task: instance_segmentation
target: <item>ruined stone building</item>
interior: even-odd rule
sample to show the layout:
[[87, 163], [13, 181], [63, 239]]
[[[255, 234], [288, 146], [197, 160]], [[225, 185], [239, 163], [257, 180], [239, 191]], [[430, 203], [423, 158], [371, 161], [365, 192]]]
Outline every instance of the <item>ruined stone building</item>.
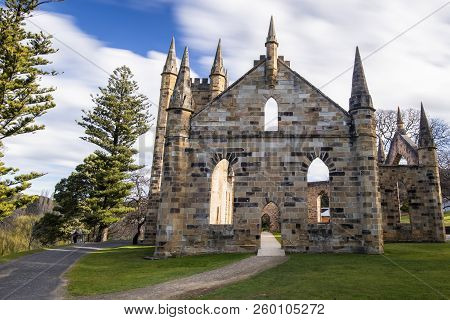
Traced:
[[[260, 245], [260, 237], [263, 221], [270, 220], [270, 229], [281, 230], [283, 247], [286, 252], [334, 252], [383, 253], [383, 239], [391, 241], [408, 240], [444, 241], [440, 190], [435, 148], [423, 108], [419, 144], [415, 146], [402, 130], [401, 122], [387, 159], [378, 152], [375, 128], [375, 111], [366, 81], [358, 48], [355, 56], [351, 93], [348, 110], [341, 107], [290, 67], [290, 63], [278, 54], [278, 43], [272, 19], [266, 41], [266, 54], [254, 62], [253, 68], [229, 86], [219, 41], [209, 79], [191, 79], [188, 49], [184, 50], [182, 61], [178, 71], [173, 40], [163, 69], [153, 162], [150, 201], [146, 224], [145, 238], [147, 243], [156, 245], [155, 256], [185, 255], [220, 252], [256, 252]], [[308, 167], [318, 158], [329, 168], [329, 182], [313, 186], [307, 182]], [[405, 227], [400, 221], [399, 184], [406, 186], [411, 223]], [[318, 197], [326, 193], [328, 200], [328, 218], [322, 218]], [[410, 162], [405, 166], [398, 165], [401, 155]], [[310, 198], [316, 204], [307, 204]]]

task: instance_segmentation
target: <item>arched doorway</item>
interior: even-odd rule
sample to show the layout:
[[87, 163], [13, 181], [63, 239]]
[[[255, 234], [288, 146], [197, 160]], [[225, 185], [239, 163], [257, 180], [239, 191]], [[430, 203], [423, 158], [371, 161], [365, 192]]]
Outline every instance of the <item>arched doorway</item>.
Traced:
[[214, 169], [211, 180], [210, 216], [209, 221], [210, 224], [232, 224], [234, 191], [234, 179], [232, 171], [227, 160], [223, 159], [218, 163]]
[[285, 254], [281, 244], [282, 243], [280, 225], [280, 212], [278, 207], [274, 202], [270, 202], [265, 205], [262, 211], [260, 227], [261, 232], [260, 241], [260, 248], [258, 251], [258, 256], [284, 256]]
[[280, 233], [280, 212], [277, 205], [273, 202], [269, 202], [263, 209], [261, 219], [261, 227], [262, 231], [265, 231], [273, 233]]

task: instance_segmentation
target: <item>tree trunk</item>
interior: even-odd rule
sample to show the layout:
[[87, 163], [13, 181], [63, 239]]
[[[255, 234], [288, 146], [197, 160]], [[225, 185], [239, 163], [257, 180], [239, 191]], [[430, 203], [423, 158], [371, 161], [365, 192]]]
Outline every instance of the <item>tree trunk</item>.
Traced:
[[104, 242], [108, 240], [108, 234], [109, 228], [106, 226], [99, 226], [95, 241], [96, 242]]
[[140, 230], [134, 235], [133, 239], [132, 243], [134, 244], [132, 245], [136, 245], [138, 244], [138, 240], [141, 233]]
[[102, 242], [106, 242], [108, 239], [108, 235], [109, 229], [110, 228], [107, 227], [103, 228], [102, 233], [101, 243]]
[[141, 234], [141, 229], [145, 222], [145, 217], [142, 222], [138, 224], [137, 231], [137, 232], [133, 238], [133, 245], [137, 245], [138, 243], [139, 238]]

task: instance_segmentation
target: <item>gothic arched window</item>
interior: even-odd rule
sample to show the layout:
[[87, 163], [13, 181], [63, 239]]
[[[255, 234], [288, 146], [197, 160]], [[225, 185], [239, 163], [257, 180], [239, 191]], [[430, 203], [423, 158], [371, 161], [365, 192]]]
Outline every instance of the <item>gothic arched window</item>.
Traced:
[[210, 224], [232, 224], [233, 206], [234, 193], [233, 188], [234, 178], [231, 172], [229, 172], [229, 163], [225, 158], [216, 165], [212, 174], [211, 185], [210, 214], [210, 219], [209, 217]]
[[266, 103], [264, 109], [264, 130], [267, 131], [278, 131], [278, 105], [274, 98], [270, 98]]
[[308, 169], [307, 175], [308, 189], [307, 207], [308, 209], [308, 219], [309, 223], [329, 223], [331, 218], [330, 209], [330, 193], [329, 170], [325, 163], [320, 158], [316, 158], [311, 163]]

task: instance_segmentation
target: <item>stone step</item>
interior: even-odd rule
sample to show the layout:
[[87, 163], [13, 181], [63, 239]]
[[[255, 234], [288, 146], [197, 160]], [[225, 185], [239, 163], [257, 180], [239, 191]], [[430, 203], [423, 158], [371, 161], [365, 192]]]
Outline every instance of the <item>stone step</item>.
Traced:
[[268, 257], [275, 256], [285, 256], [285, 251], [282, 249], [278, 249], [270, 248], [266, 249], [264, 248], [258, 250], [257, 256], [264, 256]]

